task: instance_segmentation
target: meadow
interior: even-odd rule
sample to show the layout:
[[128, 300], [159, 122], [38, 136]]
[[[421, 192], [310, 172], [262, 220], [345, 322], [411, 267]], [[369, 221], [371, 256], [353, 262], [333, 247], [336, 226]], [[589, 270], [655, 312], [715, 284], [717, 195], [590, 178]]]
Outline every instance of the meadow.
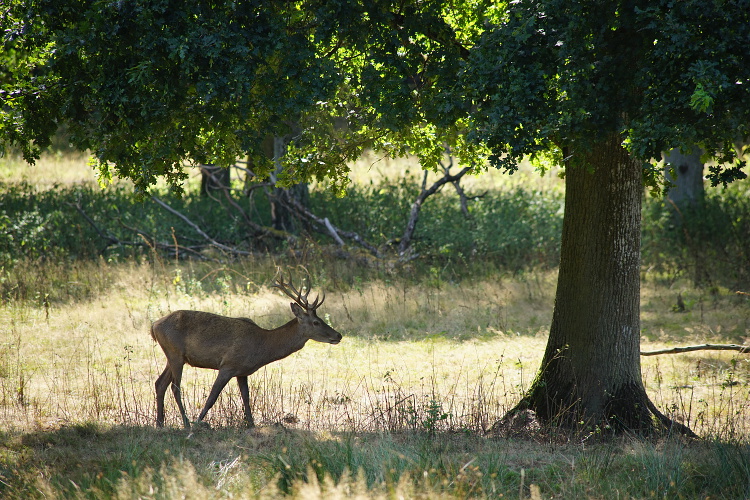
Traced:
[[[610, 439], [598, 432], [564, 433], [551, 429], [516, 434], [491, 432], [493, 424], [518, 401], [534, 377], [543, 353], [553, 305], [556, 271], [538, 245], [539, 265], [510, 268], [514, 260], [487, 253], [473, 258], [467, 249], [461, 259], [439, 244], [433, 258], [402, 263], [340, 256], [326, 241], [309, 241], [303, 249], [218, 261], [179, 260], [151, 249], [129, 254], [35, 256], [4, 260], [0, 280], [0, 495], [6, 498], [747, 498], [750, 494], [750, 366], [746, 355], [728, 351], [705, 351], [642, 358], [644, 382], [654, 403], [670, 416], [690, 426], [702, 439], [623, 437]], [[209, 428], [182, 429], [175, 404], [168, 393], [166, 428], [155, 429], [154, 382], [166, 363], [163, 353], [149, 335], [149, 323], [176, 309], [198, 309], [234, 316], [247, 316], [268, 329], [290, 320], [289, 300], [270, 287], [278, 268], [312, 275], [315, 290], [326, 290], [327, 298], [320, 312], [345, 338], [338, 346], [311, 342], [299, 352], [250, 376], [250, 392], [257, 429], [244, 429], [239, 391], [230, 383], [207, 418]], [[681, 261], [655, 260], [644, 266], [642, 290], [642, 350], [701, 343], [747, 343], [750, 336], [750, 301], [737, 293], [744, 266], [724, 281], [715, 276], [710, 285], [695, 288], [691, 271], [673, 262], [690, 262], [684, 255]], [[84, 158], [52, 156], [34, 168], [0, 159], [0, 174], [6, 186], [26, 182], [39, 192], [94, 184]], [[562, 186], [553, 172], [540, 179], [527, 169], [508, 179], [495, 172], [466, 183], [473, 190], [514, 192], [557, 194]], [[215, 372], [185, 367], [183, 395], [189, 414], [196, 418], [209, 392]], [[367, 186], [404, 167], [364, 161], [352, 174], [355, 186]], [[678, 293], [686, 309], [675, 308]]]

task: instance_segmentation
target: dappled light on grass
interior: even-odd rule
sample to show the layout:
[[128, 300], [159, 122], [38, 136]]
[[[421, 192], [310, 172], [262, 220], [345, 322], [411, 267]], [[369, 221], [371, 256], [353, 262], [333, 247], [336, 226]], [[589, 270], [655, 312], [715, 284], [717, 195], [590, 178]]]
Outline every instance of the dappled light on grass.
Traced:
[[[282, 424], [296, 429], [361, 432], [394, 431], [442, 432], [447, 431], [484, 432], [523, 396], [537, 370], [546, 340], [554, 273], [532, 273], [511, 279], [495, 279], [470, 283], [441, 281], [418, 286], [403, 280], [351, 281], [348, 286], [329, 291], [322, 313], [333, 327], [345, 334], [343, 342], [336, 346], [312, 344], [287, 359], [268, 366], [250, 377], [252, 407], [260, 425]], [[154, 416], [153, 384], [164, 365], [163, 354], [147, 333], [151, 321], [183, 307], [252, 318], [266, 329], [283, 324], [291, 317], [287, 300], [267, 287], [242, 285], [251, 268], [233, 274], [167, 266], [155, 270], [148, 264], [101, 264], [93, 268], [96, 275], [108, 275], [108, 291], [95, 299], [66, 303], [8, 301], [1, 311], [9, 328], [3, 333], [0, 387], [0, 412], [8, 426], [23, 429], [45, 428], [90, 420], [115, 425], [153, 425]], [[694, 428], [699, 434], [736, 439], [747, 435], [748, 362], [739, 355], [722, 353], [706, 355], [684, 355], [643, 360], [644, 379], [648, 390], [660, 408]], [[187, 368], [183, 378], [183, 397], [194, 419], [207, 396], [216, 373], [211, 370]], [[238, 390], [232, 382], [207, 418], [212, 427], [241, 426], [242, 414]], [[730, 300], [711, 308], [712, 331], [732, 328], [734, 310]], [[179, 426], [177, 408], [167, 394], [167, 425]], [[673, 338], [690, 338], [683, 326], [672, 331]], [[644, 320], [644, 331], [658, 323]], [[673, 322], [688, 317], [673, 315]], [[722, 317], [722, 307], [732, 313]]]
[[[634, 497], [685, 495], [694, 492], [733, 491], [747, 482], [748, 364], [744, 357], [727, 352], [643, 358], [646, 389], [659, 408], [709, 439], [703, 443], [600, 441], [598, 432], [501, 438], [484, 434], [530, 386], [545, 347], [555, 272], [530, 272], [511, 277], [495, 273], [483, 279], [451, 280], [436, 273], [418, 283], [388, 274], [366, 280], [344, 267], [313, 269], [315, 280], [328, 294], [320, 313], [345, 337], [338, 346], [312, 343], [290, 357], [267, 366], [249, 378], [252, 407], [258, 429], [246, 431], [237, 384], [229, 384], [208, 416], [209, 429], [183, 430], [171, 393], [166, 398], [166, 429], [156, 430], [154, 383], [164, 366], [164, 355], [148, 334], [149, 323], [173, 310], [189, 308], [251, 318], [267, 329], [290, 319], [289, 300], [269, 288], [275, 270], [266, 263], [246, 261], [234, 267], [179, 265], [164, 260], [119, 263], [102, 261], [77, 269], [80, 286], [98, 290], [49, 301], [6, 298], [0, 311], [5, 326], [0, 341], [0, 479], [9, 498], [106, 496], [179, 498], [185, 495], [315, 498], [361, 493], [368, 498], [392, 498], [398, 491], [410, 498], [531, 496], [532, 492], [576, 498], [622, 492]], [[738, 318], [747, 313], [728, 295], [715, 297], [702, 325], [697, 314], [656, 313], [668, 303], [670, 291], [652, 283], [644, 287], [644, 349], [691, 340], [696, 331], [735, 336]], [[198, 414], [215, 378], [215, 371], [185, 367], [182, 396], [192, 419]], [[696, 482], [718, 467], [724, 475], [706, 484]], [[52, 274], [39, 273], [39, 281], [58, 279]]]

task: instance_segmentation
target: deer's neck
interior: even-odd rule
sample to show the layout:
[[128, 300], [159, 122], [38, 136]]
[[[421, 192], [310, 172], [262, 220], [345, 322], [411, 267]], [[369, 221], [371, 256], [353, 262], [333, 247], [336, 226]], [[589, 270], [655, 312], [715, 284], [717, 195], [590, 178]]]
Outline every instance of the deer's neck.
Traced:
[[306, 343], [308, 339], [299, 334], [299, 325], [298, 320], [294, 319], [284, 325], [268, 332], [273, 348], [274, 357], [280, 359], [302, 349]]

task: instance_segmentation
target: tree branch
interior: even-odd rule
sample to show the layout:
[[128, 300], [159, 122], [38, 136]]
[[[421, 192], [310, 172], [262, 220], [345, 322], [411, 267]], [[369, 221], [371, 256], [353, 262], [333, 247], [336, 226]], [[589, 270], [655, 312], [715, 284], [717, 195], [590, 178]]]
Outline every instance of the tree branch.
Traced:
[[88, 222], [101, 238], [107, 242], [107, 247], [112, 246], [123, 246], [157, 248], [163, 250], [172, 251], [177, 255], [180, 250], [190, 253], [203, 260], [214, 260], [203, 255], [194, 248], [172, 244], [162, 243], [157, 241], [152, 237], [143, 231], [135, 228], [130, 227], [123, 223], [121, 219], [118, 219], [119, 223], [125, 228], [141, 236], [146, 241], [124, 241], [109, 232], [104, 232], [83, 209], [80, 202], [74, 203], [68, 203], [68, 205], [74, 207], [84, 219]]
[[742, 353], [750, 353], [750, 346], [745, 346], [733, 344], [701, 344], [703, 345], [698, 345], [679, 347], [649, 351], [640, 351], [641, 356], [650, 356], [664, 354], [672, 354], [703, 350], [733, 350]]
[[207, 241], [216, 247], [232, 254], [247, 256], [252, 255], [252, 253], [225, 245], [213, 239], [188, 218], [184, 215], [171, 207], [156, 196], [152, 196], [152, 200], [159, 205], [182, 220]]
[[[261, 238], [269, 235], [279, 239], [284, 239], [292, 244], [296, 242], [297, 237], [287, 232], [273, 228], [263, 226], [252, 221], [245, 211], [236, 201], [232, 196], [230, 186], [226, 186], [220, 183], [211, 170], [201, 167], [201, 171], [205, 173], [219, 188], [223, 193], [229, 204], [239, 213], [246, 225], [254, 231], [253, 238]], [[252, 189], [259, 187], [273, 186], [273, 183], [262, 183], [251, 188]], [[223, 206], [220, 200], [208, 192], [209, 198]], [[244, 170], [253, 175], [251, 171], [242, 167], [234, 166], [239, 169]]]
[[343, 237], [353, 241], [366, 249], [376, 257], [380, 257], [380, 253], [376, 247], [366, 241], [357, 233], [340, 229], [335, 226], [329, 221], [314, 214], [305, 207], [297, 200], [291, 197], [285, 197], [281, 201], [300, 215], [320, 226], [325, 227], [329, 234], [331, 234], [337, 242]]
[[409, 219], [406, 228], [399, 244], [398, 252], [402, 257], [409, 247], [417, 224], [421, 207], [426, 198], [437, 192], [443, 185], [457, 181], [470, 171], [472, 167], [464, 167], [460, 172], [455, 175], [450, 175], [448, 169], [445, 169], [445, 173], [443, 177], [438, 180], [428, 189], [426, 189], [426, 175], [423, 180], [422, 187], [422, 191], [412, 205]]

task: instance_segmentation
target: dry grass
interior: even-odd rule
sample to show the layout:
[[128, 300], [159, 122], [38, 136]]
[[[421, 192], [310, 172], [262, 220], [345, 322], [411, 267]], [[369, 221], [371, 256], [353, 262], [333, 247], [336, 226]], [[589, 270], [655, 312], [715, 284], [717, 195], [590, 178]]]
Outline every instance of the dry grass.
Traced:
[[[295, 420], [295, 426], [311, 430], [379, 431], [384, 430], [485, 430], [518, 400], [536, 372], [544, 347], [551, 309], [554, 273], [511, 280], [494, 279], [478, 283], [440, 283], [440, 287], [376, 281], [329, 293], [323, 313], [346, 338], [338, 347], [310, 342], [302, 351], [267, 367], [251, 377], [256, 418], [262, 425]], [[154, 418], [153, 383], [164, 366], [164, 356], [148, 334], [150, 322], [171, 311], [186, 307], [252, 318], [265, 327], [278, 326], [289, 319], [288, 301], [261, 283], [249, 287], [244, 277], [209, 272], [206, 279], [221, 280], [224, 291], [205, 293], [189, 269], [169, 268], [156, 271], [148, 264], [100, 264], [95, 272], [106, 273], [112, 282], [108, 292], [89, 301], [46, 305], [7, 303], [0, 311], [0, 319], [7, 326], [0, 335], [2, 362], [0, 366], [0, 411], [6, 426], [27, 429], [46, 428], [79, 422], [95, 421], [115, 425], [150, 425]], [[748, 361], [731, 353], [699, 353], [643, 359], [644, 379], [653, 398], [663, 407], [705, 434], [748, 435]], [[718, 298], [710, 312], [711, 323], [699, 323], [694, 316], [667, 311], [650, 319], [648, 298], [654, 291], [644, 290], [644, 331], [659, 327], [658, 340], [644, 340], [644, 350], [674, 344], [726, 340], [715, 332], [733, 332], [749, 313], [729, 297]], [[207, 397], [215, 372], [189, 368], [183, 382], [190, 415], [196, 415]], [[227, 388], [208, 419], [213, 426], [238, 425], [241, 414], [236, 387]], [[169, 401], [167, 424], [178, 426], [177, 411]], [[664, 332], [666, 316], [674, 323], [668, 333]], [[714, 332], [710, 338], [700, 333]]]
[[[501, 331], [505, 324], [524, 322], [516, 317], [540, 306], [521, 298], [518, 311], [503, 310], [503, 301], [513, 295], [512, 289], [487, 282], [477, 289], [447, 285], [435, 290], [375, 282], [344, 293], [329, 293], [324, 311], [332, 325], [344, 333], [346, 340], [339, 347], [311, 343], [302, 351], [257, 373], [253, 378], [259, 422], [271, 423], [293, 413], [305, 428], [367, 430], [412, 427], [398, 413], [420, 412], [430, 400], [440, 401], [451, 415], [450, 427], [483, 427], [502, 412], [502, 402], [511, 394], [518, 395], [535, 368], [536, 354], [542, 350], [543, 338], [532, 331]], [[147, 425], [153, 420], [152, 385], [164, 364], [163, 355], [148, 334], [149, 323], [172, 310], [190, 308], [251, 317], [265, 327], [278, 326], [289, 319], [288, 301], [266, 287], [247, 293], [184, 293], [184, 273], [172, 272], [155, 281], [149, 264], [120, 266], [98, 263], [107, 267], [112, 283], [111, 291], [90, 301], [45, 306], [8, 304], [1, 312], [4, 323], [10, 326], [0, 338], [3, 354], [1, 398], [5, 422], [31, 429], [92, 420], [109, 423]], [[199, 410], [215, 373], [190, 368], [185, 375], [185, 389], [193, 415]], [[237, 392], [231, 386], [213, 413], [216, 425], [235, 423]], [[487, 409], [479, 416], [474, 407], [478, 397]]]
[[87, 184], [97, 184], [94, 170], [88, 165], [89, 155], [81, 153], [60, 154], [46, 153], [33, 165], [26, 163], [22, 158], [13, 156], [0, 158], [0, 179], [6, 182], [25, 182], [42, 189], [48, 189], [58, 185]]
[[[15, 156], [0, 158], [0, 179], [6, 182], [26, 182], [40, 189], [48, 189], [57, 185], [96, 184], [97, 173], [89, 164], [90, 155], [83, 153], [46, 153], [33, 165], [29, 165], [19, 157]], [[491, 168], [479, 175], [465, 177], [462, 183], [469, 194], [479, 194], [487, 190], [513, 190], [520, 188], [539, 191], [562, 190], [565, 182], [559, 177], [561, 168], [551, 166], [544, 176], [540, 176], [537, 169], [528, 162], [522, 162], [514, 175], [508, 175], [499, 170]], [[351, 164], [350, 178], [353, 184], [366, 184], [370, 182], [378, 182], [383, 179], [413, 178], [416, 183], [421, 182], [422, 172], [418, 160], [412, 157], [400, 158], [390, 158], [371, 152]], [[197, 168], [185, 167], [190, 175], [186, 188], [195, 191], [200, 182], [200, 175]], [[430, 173], [427, 180], [431, 183], [438, 178], [438, 174]], [[115, 182], [127, 184], [127, 181], [115, 180]], [[459, 168], [454, 167], [452, 173], [458, 172]]]

